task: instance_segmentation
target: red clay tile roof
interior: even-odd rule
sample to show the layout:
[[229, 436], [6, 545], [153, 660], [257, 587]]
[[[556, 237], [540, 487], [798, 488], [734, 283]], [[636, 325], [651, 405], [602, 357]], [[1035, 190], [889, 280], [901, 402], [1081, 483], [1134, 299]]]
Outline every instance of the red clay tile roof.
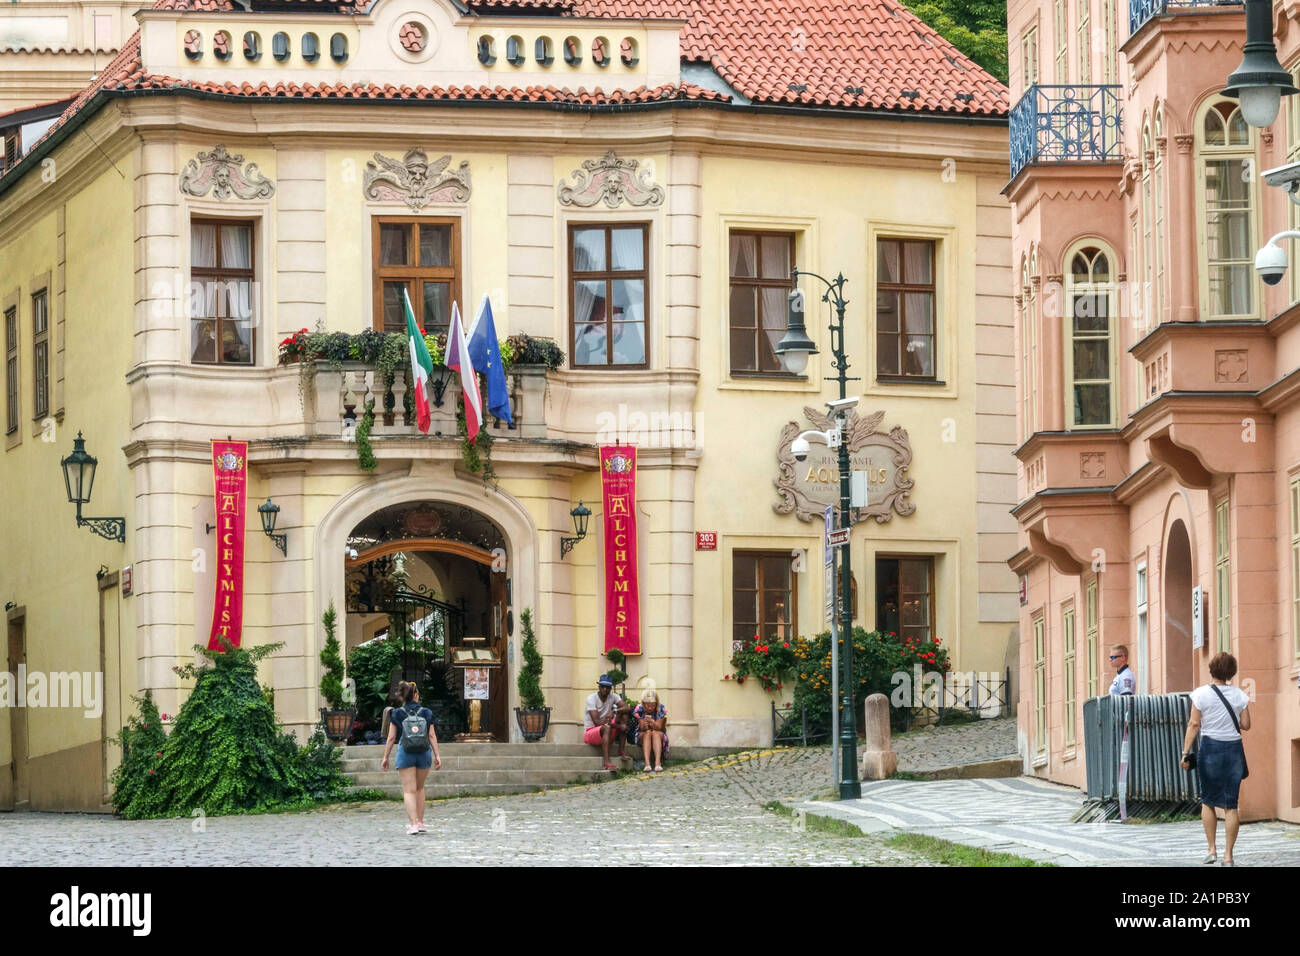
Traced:
[[[875, 110], [916, 114], [1006, 116], [1009, 91], [894, 0], [807, 0], [808, 6], [799, 7], [800, 0], [468, 0], [480, 12], [535, 9], [575, 16], [683, 19], [682, 61], [707, 64], [737, 92], [757, 104]], [[581, 108], [680, 101], [729, 102], [732, 97], [688, 83], [629, 91], [548, 87], [438, 87], [355, 84], [241, 83], [194, 82], [143, 72], [138, 30], [90, 86], [83, 90], [41, 139], [48, 139], [101, 91], [189, 90], [216, 95], [303, 99], [470, 101], [547, 103]], [[156, 9], [221, 10], [232, 8], [232, 0], [155, 0]], [[353, 0], [290, 0], [296, 4], [315, 3], [350, 6]], [[25, 166], [20, 159], [0, 180]]]

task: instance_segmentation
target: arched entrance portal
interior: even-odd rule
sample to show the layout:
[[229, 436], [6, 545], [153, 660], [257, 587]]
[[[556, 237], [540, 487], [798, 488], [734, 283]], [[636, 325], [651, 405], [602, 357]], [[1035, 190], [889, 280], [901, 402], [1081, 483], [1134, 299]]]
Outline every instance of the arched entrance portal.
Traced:
[[[509, 599], [505, 535], [487, 516], [461, 505], [425, 500], [392, 505], [367, 516], [350, 530], [344, 562], [347, 600], [346, 632], [349, 657], [359, 648], [367, 648], [361, 657], [399, 663], [386, 674], [390, 686], [403, 675], [419, 682], [423, 702], [433, 710], [440, 739], [509, 740], [506, 618]], [[377, 700], [372, 694], [369, 709], [359, 706], [361, 719], [372, 719]], [[376, 642], [383, 642], [387, 649], [382, 654]], [[369, 689], [358, 686], [358, 698]]]
[[1193, 580], [1189, 537], [1183, 520], [1176, 520], [1170, 525], [1164, 558], [1163, 627], [1164, 691], [1168, 693], [1191, 690], [1193, 686], [1194, 660], [1192, 624]]

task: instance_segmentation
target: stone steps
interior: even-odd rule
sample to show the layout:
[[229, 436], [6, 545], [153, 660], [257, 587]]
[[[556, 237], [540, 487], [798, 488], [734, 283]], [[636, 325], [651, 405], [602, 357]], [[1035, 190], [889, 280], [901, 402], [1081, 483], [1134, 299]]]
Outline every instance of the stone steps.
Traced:
[[[534, 788], [561, 786], [574, 782], [589, 782], [614, 776], [615, 771], [587, 770], [538, 770], [528, 769], [506, 770], [444, 770], [430, 772], [428, 786], [468, 788], [465, 792], [480, 792], [474, 788], [486, 785], [507, 784], [527, 785]], [[347, 775], [352, 785], [360, 787], [381, 787], [388, 784], [400, 784], [400, 779], [394, 769], [387, 771], [373, 771], [349, 772]]]

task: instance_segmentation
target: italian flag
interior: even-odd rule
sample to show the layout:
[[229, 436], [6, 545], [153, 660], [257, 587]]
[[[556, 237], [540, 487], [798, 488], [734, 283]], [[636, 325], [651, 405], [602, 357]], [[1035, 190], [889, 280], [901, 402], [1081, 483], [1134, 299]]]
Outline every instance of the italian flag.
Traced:
[[459, 373], [464, 401], [467, 439], [471, 444], [475, 441], [483, 418], [481, 396], [476, 373], [468, 349], [466, 335], [457, 304], [453, 302], [446, 350], [445, 365]]
[[431, 414], [428, 393], [428, 386], [433, 368], [431, 357], [416, 322], [407, 291], [404, 287], [403, 294], [408, 335], [408, 342], [412, 366], [412, 385], [414, 390], [417, 416], [417, 426], [420, 432], [428, 434], [431, 422]]

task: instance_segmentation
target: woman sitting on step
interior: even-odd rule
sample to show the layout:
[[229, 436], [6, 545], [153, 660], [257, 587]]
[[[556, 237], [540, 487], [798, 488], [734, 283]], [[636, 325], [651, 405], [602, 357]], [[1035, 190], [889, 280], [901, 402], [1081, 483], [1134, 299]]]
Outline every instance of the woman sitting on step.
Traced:
[[[668, 752], [669, 746], [666, 731], [666, 709], [658, 700], [656, 692], [652, 689], [648, 689], [643, 693], [641, 703], [633, 710], [630, 730], [633, 744], [641, 743], [644, 759], [644, 771], [663, 772], [662, 759]], [[653, 764], [651, 760], [652, 752], [654, 757]]]

